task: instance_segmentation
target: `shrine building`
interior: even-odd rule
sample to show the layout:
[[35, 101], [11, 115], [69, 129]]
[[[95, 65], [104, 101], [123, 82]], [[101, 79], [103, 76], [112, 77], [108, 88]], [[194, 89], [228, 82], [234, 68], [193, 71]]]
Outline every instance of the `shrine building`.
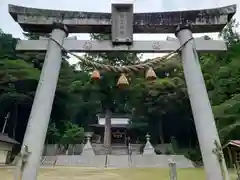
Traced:
[[[128, 140], [129, 140], [133, 143], [137, 143], [138, 139], [139, 138], [135, 137], [135, 131], [136, 133], [137, 129], [131, 127], [130, 122], [130, 116], [124, 115], [112, 115], [111, 120], [111, 143], [114, 144], [127, 144]], [[97, 117], [97, 123], [95, 124], [91, 124], [90, 127], [92, 127], [93, 135], [92, 140], [95, 144], [96, 143], [102, 144], [103, 143], [105, 128], [105, 115], [103, 114], [98, 114]]]

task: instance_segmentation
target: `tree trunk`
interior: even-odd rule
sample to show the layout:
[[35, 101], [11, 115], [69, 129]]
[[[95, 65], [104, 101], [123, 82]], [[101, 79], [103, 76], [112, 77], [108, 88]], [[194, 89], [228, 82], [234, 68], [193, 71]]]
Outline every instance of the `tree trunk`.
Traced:
[[111, 144], [111, 113], [110, 109], [106, 109], [105, 120], [105, 124], [104, 139], [104, 147], [106, 148], [110, 148]]
[[13, 130], [13, 137], [15, 140], [16, 136], [16, 130], [18, 122], [18, 104], [16, 104], [15, 115], [14, 125]]
[[72, 148], [73, 150], [72, 151], [72, 155], [75, 155], [75, 150], [76, 144], [74, 144]]
[[163, 124], [162, 120], [159, 120], [159, 132], [160, 144], [164, 144], [164, 140], [163, 129]]

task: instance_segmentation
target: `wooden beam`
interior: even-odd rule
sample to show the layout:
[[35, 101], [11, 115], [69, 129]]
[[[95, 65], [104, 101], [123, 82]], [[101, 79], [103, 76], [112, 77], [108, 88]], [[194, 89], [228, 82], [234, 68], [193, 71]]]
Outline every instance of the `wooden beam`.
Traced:
[[[63, 47], [69, 51], [74, 52], [107, 52], [111, 51], [126, 52], [131, 52], [154, 53], [167, 53], [179, 49], [180, 45], [178, 40], [160, 41], [134, 41], [132, 46], [123, 45], [117, 46], [113, 46], [111, 41], [97, 41], [83, 40], [65, 39], [64, 42]], [[214, 40], [205, 40], [200, 38], [195, 40], [196, 44], [196, 48], [198, 52], [207, 52], [226, 51], [227, 49], [226, 45], [224, 41]], [[48, 39], [41, 39], [39, 40], [19, 40], [16, 47], [16, 51], [46, 51], [47, 49]]]
[[230, 148], [231, 147], [227, 147], [228, 155], [229, 155], [229, 159], [230, 167], [233, 168], [233, 163], [234, 165], [233, 161], [232, 152]]

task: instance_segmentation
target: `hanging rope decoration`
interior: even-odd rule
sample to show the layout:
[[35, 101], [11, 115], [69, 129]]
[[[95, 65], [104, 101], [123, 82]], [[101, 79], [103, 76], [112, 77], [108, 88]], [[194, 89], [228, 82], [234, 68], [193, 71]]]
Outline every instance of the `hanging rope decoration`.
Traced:
[[100, 72], [98, 70], [94, 70], [91, 75], [91, 79], [95, 80], [99, 80], [100, 78]]
[[147, 80], [155, 80], [157, 77], [155, 72], [151, 66], [147, 71], [145, 77]]
[[177, 49], [164, 56], [160, 58], [156, 58], [137, 64], [130, 65], [126, 66], [114, 66], [97, 62], [95, 62], [86, 58], [84, 58], [75, 54], [71, 52], [66, 49], [54, 39], [50, 37], [49, 39], [56, 43], [64, 52], [64, 53], [68, 53], [73, 56], [79, 60], [84, 64], [88, 66], [94, 67], [95, 69], [92, 73], [91, 78], [94, 80], [99, 80], [100, 78], [100, 73], [97, 69], [103, 69], [107, 71], [111, 71], [121, 73], [121, 75], [117, 83], [119, 87], [124, 87], [128, 85], [129, 84], [126, 76], [125, 73], [130, 72], [135, 72], [147, 69], [145, 77], [148, 80], [153, 80], [157, 77], [155, 72], [154, 71], [153, 66], [158, 67], [154, 65], [156, 65], [163, 61], [163, 60], [167, 60], [174, 55], [180, 52], [184, 47], [187, 43], [193, 39], [193, 37], [188, 40], [184, 43]]
[[122, 73], [117, 83], [118, 87], [122, 88], [122, 89], [128, 86], [129, 85], [128, 80], [124, 73]]

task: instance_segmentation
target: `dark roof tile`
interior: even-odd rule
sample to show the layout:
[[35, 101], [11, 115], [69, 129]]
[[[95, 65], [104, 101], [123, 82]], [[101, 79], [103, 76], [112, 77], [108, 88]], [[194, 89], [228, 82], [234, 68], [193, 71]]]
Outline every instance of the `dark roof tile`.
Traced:
[[11, 138], [6, 134], [0, 134], [0, 142], [5, 142], [11, 144], [18, 144], [20, 143], [15, 140], [16, 139]]

